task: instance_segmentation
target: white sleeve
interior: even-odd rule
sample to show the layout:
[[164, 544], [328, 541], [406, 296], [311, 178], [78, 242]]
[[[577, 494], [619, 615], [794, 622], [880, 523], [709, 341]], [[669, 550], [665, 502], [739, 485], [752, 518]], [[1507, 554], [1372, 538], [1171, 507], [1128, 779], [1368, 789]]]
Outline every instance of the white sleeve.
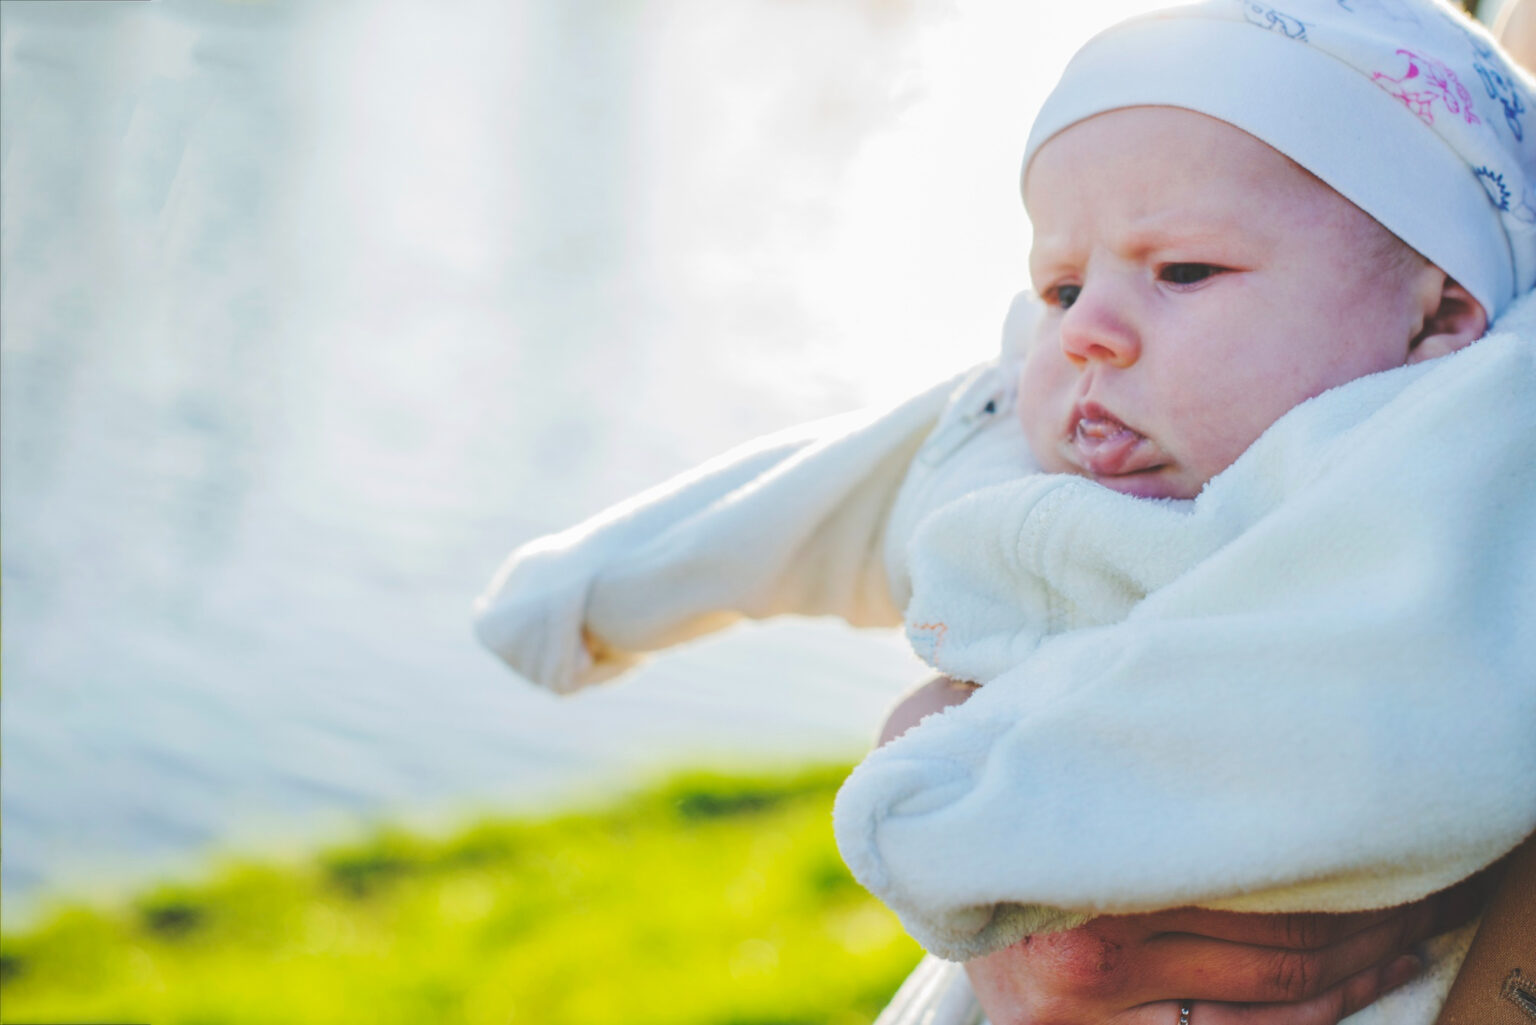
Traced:
[[886, 579], [882, 548], [887, 513], [910, 462], [959, 382], [958, 377], [888, 410], [853, 414], [819, 422], [750, 443], [561, 533], [530, 542], [513, 552], [475, 604], [475, 627], [481, 641], [527, 679], [561, 694], [619, 674], [647, 653], [720, 628], [739, 618], [792, 613], [841, 616], [856, 625], [894, 625], [901, 619]]

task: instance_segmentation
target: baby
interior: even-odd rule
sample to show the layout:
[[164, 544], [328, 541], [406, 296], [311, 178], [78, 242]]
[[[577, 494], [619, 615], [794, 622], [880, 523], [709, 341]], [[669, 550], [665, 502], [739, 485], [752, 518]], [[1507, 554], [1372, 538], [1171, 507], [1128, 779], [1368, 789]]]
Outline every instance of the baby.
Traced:
[[[637, 656], [747, 616], [835, 613], [862, 625], [904, 620], [916, 651], [949, 676], [985, 684], [973, 698], [871, 754], [840, 792], [835, 825], [846, 861], [931, 952], [964, 960], [1095, 914], [1191, 905], [1257, 912], [1385, 907], [1431, 893], [1498, 859], [1536, 825], [1536, 754], [1526, 740], [1536, 713], [1536, 311], [1524, 296], [1536, 281], [1536, 149], [1524, 138], [1531, 85], [1473, 24], [1435, 0], [1298, 0], [1282, 11], [1249, 1], [1213, 0], [1118, 25], [1079, 52], [1036, 120], [1025, 156], [1024, 196], [1034, 227], [1029, 342], [1017, 353], [876, 418], [845, 419], [751, 445], [575, 529], [516, 551], [478, 607], [481, 638], [528, 678], [563, 691], [624, 670]], [[1448, 947], [1418, 993], [1371, 1008], [1376, 1021], [1429, 1022], [1457, 958]]]

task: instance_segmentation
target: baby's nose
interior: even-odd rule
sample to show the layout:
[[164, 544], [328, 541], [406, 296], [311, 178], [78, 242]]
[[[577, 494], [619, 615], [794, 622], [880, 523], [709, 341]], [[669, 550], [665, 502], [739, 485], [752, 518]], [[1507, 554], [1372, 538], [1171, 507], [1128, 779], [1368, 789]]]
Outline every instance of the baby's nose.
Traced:
[[1085, 288], [1081, 291], [1073, 304], [1064, 311], [1060, 324], [1060, 343], [1066, 357], [1080, 367], [1095, 363], [1118, 367], [1128, 367], [1139, 359], [1141, 347], [1138, 333], [1127, 315], [1113, 306], [1106, 298]]

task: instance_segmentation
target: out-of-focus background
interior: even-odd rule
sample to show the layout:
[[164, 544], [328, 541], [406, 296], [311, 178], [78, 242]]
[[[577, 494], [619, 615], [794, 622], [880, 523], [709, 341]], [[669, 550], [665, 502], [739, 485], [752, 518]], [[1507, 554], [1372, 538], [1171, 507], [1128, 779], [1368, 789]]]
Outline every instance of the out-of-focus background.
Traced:
[[1064, 5], [898, 0], [620, 0], [46, 3], [3, 3], [3, 443], [4, 909], [12, 922], [44, 891], [112, 886], [219, 848], [286, 842], [381, 815], [438, 815], [465, 806], [542, 804], [670, 765], [859, 756], [889, 698], [920, 673], [898, 641], [819, 623], [774, 625], [664, 660], [635, 680], [563, 703], [533, 691], [472, 642], [467, 606], [507, 551], [765, 430], [903, 395], [990, 354], [1008, 298], [1023, 284], [1027, 231], [1014, 184], [1031, 111], [1092, 19], [1053, 12]]
[[864, 752], [888, 702], [922, 673], [898, 639], [811, 621], [748, 628], [658, 660], [632, 680], [563, 702], [538, 694], [472, 643], [467, 605], [507, 551], [765, 430], [905, 395], [991, 354], [1009, 297], [1024, 285], [1028, 231], [1016, 193], [1017, 163], [1033, 112], [1073, 49], [1093, 31], [1152, 0], [1067, 3], [1008, 0], [418, 0], [6, 2], [0, 5], [0, 257], [3, 628], [3, 906], [8, 929], [61, 895], [105, 898], [227, 852], [289, 851], [383, 821], [438, 826], [472, 814], [554, 808], [656, 779], [670, 769], [852, 762]]

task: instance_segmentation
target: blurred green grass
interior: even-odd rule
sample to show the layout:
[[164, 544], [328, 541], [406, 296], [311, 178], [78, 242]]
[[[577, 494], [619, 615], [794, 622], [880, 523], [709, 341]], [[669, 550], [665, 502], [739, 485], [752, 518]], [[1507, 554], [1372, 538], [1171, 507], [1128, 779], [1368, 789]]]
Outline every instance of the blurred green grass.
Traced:
[[162, 1025], [533, 1023], [537, 1025], [857, 1025], [871, 1021], [921, 954], [890, 914], [850, 878], [833, 845], [829, 807], [846, 766], [761, 776], [688, 775], [601, 809], [544, 819], [481, 821], [443, 839], [385, 830], [359, 844], [326, 850], [301, 864], [230, 864], [205, 883], [159, 886], [118, 907], [62, 906], [25, 931], [0, 935], [0, 1022], [141, 1022]]

